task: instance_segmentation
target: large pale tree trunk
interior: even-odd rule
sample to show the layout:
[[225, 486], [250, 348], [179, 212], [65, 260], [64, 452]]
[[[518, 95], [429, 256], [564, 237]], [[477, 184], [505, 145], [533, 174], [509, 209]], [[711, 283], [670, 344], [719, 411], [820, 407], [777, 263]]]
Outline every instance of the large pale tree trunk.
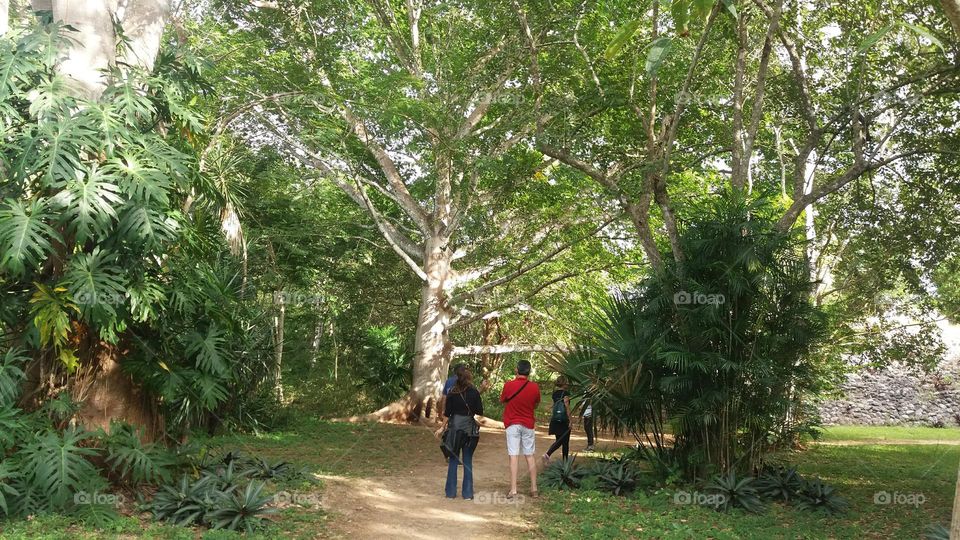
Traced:
[[424, 270], [427, 278], [422, 286], [420, 306], [415, 336], [411, 389], [408, 394], [396, 402], [373, 414], [380, 419], [395, 421], [415, 421], [422, 417], [431, 418], [438, 416], [437, 405], [440, 400], [443, 382], [450, 362], [452, 347], [449, 340], [449, 330], [452, 315], [448, 301], [452, 254], [447, 247], [449, 239], [437, 235], [428, 239], [426, 243]]
[[115, 63], [116, 39], [113, 23], [113, 15], [117, 10], [116, 0], [54, 0], [50, 7], [55, 20], [71, 26], [77, 30], [71, 36], [75, 41], [75, 45], [70, 47], [59, 67], [60, 73], [65, 76], [78, 95], [91, 99], [98, 99], [107, 85], [105, 70]]
[[9, 4], [9, 0], [0, 0], [0, 35], [4, 34], [8, 31], [9, 27], [9, 12], [10, 8]]

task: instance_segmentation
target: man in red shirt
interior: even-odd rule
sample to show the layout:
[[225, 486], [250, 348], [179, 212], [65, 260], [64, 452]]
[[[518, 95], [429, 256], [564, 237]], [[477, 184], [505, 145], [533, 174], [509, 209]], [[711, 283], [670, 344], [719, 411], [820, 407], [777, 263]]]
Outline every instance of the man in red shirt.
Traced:
[[535, 421], [534, 412], [541, 399], [540, 389], [537, 383], [528, 380], [531, 370], [531, 363], [525, 359], [517, 363], [516, 378], [505, 383], [499, 400], [504, 403], [503, 423], [506, 429], [506, 439], [511, 471], [511, 486], [508, 498], [516, 497], [519, 459], [521, 452], [525, 457], [530, 475], [531, 495], [535, 498], [538, 494], [536, 479], [535, 440]]

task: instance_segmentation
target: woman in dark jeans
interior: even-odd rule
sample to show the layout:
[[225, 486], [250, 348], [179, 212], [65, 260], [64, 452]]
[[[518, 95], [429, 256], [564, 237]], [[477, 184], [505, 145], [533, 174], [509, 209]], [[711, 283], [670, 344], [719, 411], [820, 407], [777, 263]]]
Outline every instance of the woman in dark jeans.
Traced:
[[449, 426], [449, 434], [445, 442], [450, 441], [447, 447], [454, 457], [449, 459], [445, 493], [447, 498], [455, 498], [457, 493], [457, 468], [462, 462], [463, 470], [462, 497], [467, 500], [473, 500], [473, 483], [472, 458], [479, 441], [479, 429], [473, 415], [483, 415], [483, 406], [479, 391], [474, 387], [472, 374], [469, 369], [464, 368], [447, 397], [444, 408], [444, 427]]
[[[569, 448], [571, 431], [570, 426], [570, 395], [568, 389], [569, 385], [566, 377], [561, 376], [556, 379], [556, 389], [552, 395], [553, 404], [551, 420], [549, 427], [549, 434], [555, 435], [556, 439], [555, 441], [543, 456], [543, 460], [548, 463], [553, 452], [562, 447], [562, 453], [563, 459], [567, 459], [569, 455]], [[557, 414], [561, 401], [564, 413], [560, 415]]]

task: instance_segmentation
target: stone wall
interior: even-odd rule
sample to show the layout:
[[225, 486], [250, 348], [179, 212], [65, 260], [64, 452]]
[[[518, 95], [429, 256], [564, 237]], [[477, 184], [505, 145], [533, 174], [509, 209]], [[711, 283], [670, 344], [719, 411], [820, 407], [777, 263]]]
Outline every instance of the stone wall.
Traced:
[[823, 424], [950, 426], [960, 426], [960, 357], [944, 360], [931, 374], [924, 374], [896, 365], [883, 370], [863, 370], [849, 375], [844, 387], [845, 395], [838, 400], [824, 402], [820, 408]]

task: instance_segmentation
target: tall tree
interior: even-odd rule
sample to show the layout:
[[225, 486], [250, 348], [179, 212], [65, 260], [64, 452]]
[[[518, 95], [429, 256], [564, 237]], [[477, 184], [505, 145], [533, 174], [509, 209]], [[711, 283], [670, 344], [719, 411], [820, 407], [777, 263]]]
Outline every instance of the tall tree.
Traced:
[[[434, 4], [413, 0], [401, 4], [376, 0], [363, 3], [321, 0], [263, 9], [229, 2], [241, 28], [254, 28], [253, 50], [270, 53], [233, 68], [228, 81], [248, 91], [250, 102], [233, 128], [254, 143], [284, 146], [290, 158], [299, 161], [308, 182], [319, 178], [333, 183], [366, 212], [392, 250], [422, 282], [415, 335], [412, 386], [408, 396], [378, 412], [381, 417], [415, 418], [432, 415], [454, 348], [450, 332], [481, 321], [485, 316], [518, 308], [544, 289], [592, 268], [564, 272], [557, 263], [611, 222], [610, 209], [568, 174], [542, 163], [528, 141], [536, 126], [527, 94], [518, 89], [529, 76], [526, 49], [511, 6], [496, 3]], [[525, 289], [514, 293], [509, 287], [525, 280]], [[546, 34], [548, 23], [535, 31]]]
[[[658, 244], [660, 225], [669, 246], [669, 254], [682, 266], [684, 255], [677, 241], [679, 203], [672, 199], [685, 190], [684, 178], [699, 177], [700, 186], [722, 182], [742, 190], [782, 188], [787, 203], [777, 228], [789, 230], [805, 212], [812, 235], [813, 204], [864, 179], [894, 172], [906, 162], [918, 163], [949, 154], [937, 142], [951, 130], [942, 128], [919, 134], [910, 127], [920, 108], [941, 102], [956, 89], [958, 70], [942, 40], [943, 22], [928, 3], [906, 3], [893, 6], [867, 1], [854, 7], [830, 4], [756, 1], [671, 2], [669, 12], [656, 3], [651, 10], [626, 4], [613, 11], [571, 6], [576, 16], [562, 32], [567, 57], [559, 61], [556, 47], [546, 47], [556, 36], [528, 40], [533, 75], [530, 82], [541, 103], [538, 149], [598, 182], [632, 219], [652, 268], [663, 268], [664, 251]], [[870, 26], [863, 26], [862, 13], [870, 13]], [[938, 20], [935, 31], [921, 25]], [[523, 25], [528, 18], [522, 10], [517, 17]], [[566, 67], [579, 66], [571, 75]]]

